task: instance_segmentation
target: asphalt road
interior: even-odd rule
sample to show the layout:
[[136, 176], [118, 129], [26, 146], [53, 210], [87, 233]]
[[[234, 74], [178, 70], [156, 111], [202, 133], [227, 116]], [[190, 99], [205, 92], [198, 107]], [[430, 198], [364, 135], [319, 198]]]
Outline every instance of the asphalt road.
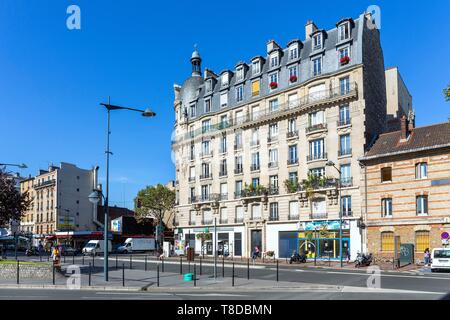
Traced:
[[[279, 281], [284, 281], [315, 284], [367, 288], [368, 284], [368, 280], [372, 275], [365, 270], [343, 269], [334, 269], [306, 268], [301, 265], [294, 267], [288, 267], [280, 264], [279, 273]], [[380, 288], [385, 289], [406, 290], [414, 292], [418, 294], [425, 293], [425, 294], [432, 293], [443, 296], [450, 292], [450, 273], [433, 273], [427, 272], [417, 273], [381, 272], [379, 280]], [[276, 281], [276, 266], [263, 266], [257, 265], [250, 268], [250, 275], [251, 279], [273, 280]], [[166, 272], [180, 273], [180, 266], [179, 262], [173, 260], [164, 262], [164, 268]], [[132, 257], [132, 268], [144, 270], [144, 257], [136, 255]], [[235, 265], [235, 276], [239, 278], [247, 278], [247, 265]], [[118, 266], [124, 264], [126, 268], [130, 268], [130, 256], [126, 255], [118, 255]], [[202, 275], [213, 274], [213, 267], [211, 263], [204, 262], [202, 266]], [[150, 270], [155, 268], [158, 262], [149, 258], [147, 268]], [[231, 277], [231, 264], [225, 264], [225, 277]], [[217, 266], [217, 273], [218, 277], [222, 277], [222, 264], [220, 259]], [[103, 258], [95, 257], [95, 267], [99, 267], [103, 265]], [[114, 255], [110, 261], [110, 268], [115, 268], [116, 259]], [[188, 264], [184, 259], [183, 264], [183, 273], [188, 272]], [[75, 260], [75, 264], [81, 264], [82, 259], [79, 255]], [[92, 258], [86, 257], [85, 264], [92, 262]], [[72, 263], [72, 257], [67, 257], [65, 262]], [[197, 273], [199, 273], [199, 265], [197, 260]], [[27, 259], [39, 260], [39, 258], [34, 257]], [[189, 270], [193, 271], [192, 263]], [[265, 293], [254, 293], [260, 295]]]

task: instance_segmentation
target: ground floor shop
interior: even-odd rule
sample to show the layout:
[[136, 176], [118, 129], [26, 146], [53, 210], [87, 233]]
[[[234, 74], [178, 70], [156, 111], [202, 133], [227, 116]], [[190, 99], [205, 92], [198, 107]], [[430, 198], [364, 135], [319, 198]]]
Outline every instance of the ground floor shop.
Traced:
[[[341, 251], [339, 221], [316, 221], [312, 222], [289, 223], [277, 224], [268, 224], [266, 227], [267, 236], [266, 251], [273, 251], [276, 258], [286, 258], [291, 256], [294, 251], [306, 254], [308, 258], [329, 259], [333, 260], [340, 259], [341, 255]], [[345, 220], [342, 229], [342, 253], [344, 260], [349, 256], [351, 260], [356, 257], [357, 253], [362, 251], [362, 240], [361, 231], [356, 220]]]
[[377, 256], [389, 258], [393, 258], [394, 254], [395, 238], [398, 238], [398, 243], [403, 244], [414, 244], [415, 258], [417, 260], [423, 261], [424, 252], [427, 248], [431, 250], [434, 248], [439, 248], [446, 245], [447, 242], [442, 240], [442, 236], [445, 232], [450, 233], [450, 224], [405, 224], [401, 225], [379, 225], [377, 226], [369, 225], [367, 230], [368, 242], [368, 250]]

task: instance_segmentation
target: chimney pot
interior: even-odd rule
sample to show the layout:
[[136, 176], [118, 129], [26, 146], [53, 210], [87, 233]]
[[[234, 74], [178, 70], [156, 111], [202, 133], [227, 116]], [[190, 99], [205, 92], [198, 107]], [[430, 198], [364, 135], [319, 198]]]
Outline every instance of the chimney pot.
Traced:
[[317, 27], [315, 24], [312, 20], [308, 20], [305, 26], [305, 38], [306, 40], [311, 38], [311, 34], [319, 29]]
[[408, 137], [408, 129], [406, 116], [403, 116], [400, 121], [401, 129], [400, 127], [401, 133], [401, 140], [406, 140]]

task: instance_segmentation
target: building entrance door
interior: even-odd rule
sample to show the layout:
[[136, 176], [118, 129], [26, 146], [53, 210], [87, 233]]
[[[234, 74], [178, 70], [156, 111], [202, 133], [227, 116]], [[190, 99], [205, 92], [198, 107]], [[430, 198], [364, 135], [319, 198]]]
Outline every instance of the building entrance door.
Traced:
[[262, 231], [260, 230], [252, 230], [251, 233], [251, 251], [252, 253], [257, 245], [261, 253], [262, 250]]

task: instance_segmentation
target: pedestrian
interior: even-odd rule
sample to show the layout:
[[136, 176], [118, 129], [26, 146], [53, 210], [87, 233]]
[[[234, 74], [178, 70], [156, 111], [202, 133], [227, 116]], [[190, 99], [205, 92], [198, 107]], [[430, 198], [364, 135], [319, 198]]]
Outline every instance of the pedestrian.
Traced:
[[255, 260], [259, 257], [260, 251], [258, 246], [255, 246], [254, 250], [252, 254], [253, 263], [254, 261], [255, 263]]
[[424, 252], [424, 262], [425, 266], [429, 266], [431, 261], [430, 251], [429, 248], [426, 248]]

